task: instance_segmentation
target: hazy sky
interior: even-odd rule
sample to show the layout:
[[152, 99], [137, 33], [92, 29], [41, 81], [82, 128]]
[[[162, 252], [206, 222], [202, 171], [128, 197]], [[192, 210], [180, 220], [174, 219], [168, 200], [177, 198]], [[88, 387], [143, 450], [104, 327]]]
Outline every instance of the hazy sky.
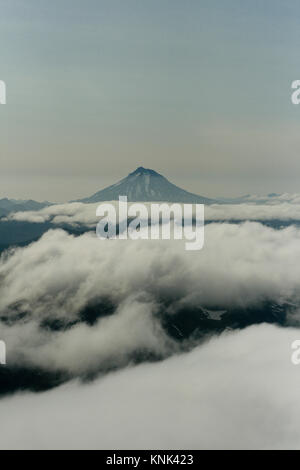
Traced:
[[290, 82], [300, 78], [300, 4], [297, 0], [0, 0], [0, 78], [7, 82], [7, 106], [0, 106], [0, 153], [1, 157], [0, 196], [56, 200], [65, 200], [86, 196], [119, 179], [140, 165], [155, 169], [185, 188], [206, 196], [233, 195], [252, 192], [300, 191], [300, 108], [291, 104]]

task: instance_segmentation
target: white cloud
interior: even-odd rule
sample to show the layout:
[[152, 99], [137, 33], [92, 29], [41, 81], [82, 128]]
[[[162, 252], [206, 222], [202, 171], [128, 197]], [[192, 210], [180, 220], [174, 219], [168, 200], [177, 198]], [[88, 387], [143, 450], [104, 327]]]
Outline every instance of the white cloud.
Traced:
[[[1, 324], [2, 339], [6, 341], [11, 364], [30, 364], [52, 370], [60, 369], [75, 374], [88, 373], [107, 364], [118, 366], [126, 364], [134, 352], [141, 350], [164, 356], [174, 351], [174, 345], [163, 332], [156, 314], [161, 308], [160, 303], [167, 300], [169, 315], [184, 307], [195, 308], [201, 307], [224, 310], [234, 308], [260, 307], [266, 301], [278, 305], [287, 302], [299, 307], [300, 291], [299, 283], [300, 273], [300, 229], [292, 227], [277, 231], [257, 223], [248, 222], [240, 225], [224, 224], [212, 224], [206, 227], [206, 242], [203, 250], [192, 254], [185, 251], [182, 241], [151, 241], [99, 240], [93, 233], [74, 238], [61, 230], [50, 231], [38, 241], [25, 248], [20, 248], [2, 258], [0, 264], [0, 314], [10, 321]], [[79, 313], [89, 305], [99, 305], [99, 318], [102, 313], [101, 301], [109, 299], [118, 311], [91, 327], [79, 322], [64, 331], [52, 331], [39, 328], [39, 324], [44, 321], [81, 322]], [[15, 314], [26, 312], [25, 318], [18, 318]]]
[[50, 332], [39, 328], [36, 322], [25, 323], [21, 322], [9, 327], [0, 323], [2, 337], [6, 340], [10, 366], [31, 365], [37, 366], [49, 371], [64, 371], [74, 375], [84, 375], [114, 367], [126, 366], [130, 362], [134, 353], [141, 352], [164, 357], [177, 350], [174, 342], [167, 337], [158, 321], [152, 315], [153, 306], [149, 303], [142, 303], [134, 299], [129, 299], [125, 303], [120, 305], [115, 314], [101, 319], [93, 327], [83, 323], [77, 324], [69, 329], [56, 332]]
[[283, 202], [279, 204], [256, 204], [249, 201], [248, 203], [219, 205], [215, 204], [210, 206], [206, 206], [205, 211], [205, 216], [206, 220], [211, 220], [215, 221], [220, 220], [239, 220], [244, 221], [248, 220], [269, 221], [275, 220], [292, 222], [293, 221], [300, 221], [300, 204], [292, 204], [287, 202]]
[[96, 209], [98, 204], [68, 203], [64, 204], [60, 204], [49, 206], [37, 211], [17, 212], [9, 214], [5, 220], [13, 221], [39, 223], [49, 222], [50, 221], [54, 224], [60, 224], [67, 223], [71, 225], [75, 225], [82, 224], [86, 226], [94, 226], [97, 221], [96, 214]]
[[85, 234], [79, 237], [74, 237], [61, 230], [50, 231], [38, 241], [27, 247], [16, 249], [12, 255], [3, 257], [0, 263], [0, 275], [2, 279], [0, 290], [0, 311], [5, 311], [18, 302], [19, 307], [31, 312], [39, 318], [46, 316], [72, 319], [89, 302], [105, 297], [112, 298], [117, 304], [138, 292], [145, 292], [154, 298], [165, 296], [188, 300], [192, 304], [204, 303], [208, 306], [239, 306], [254, 303], [261, 299], [272, 299], [278, 302], [283, 299], [298, 298], [299, 293], [300, 251], [299, 238], [300, 230], [292, 226], [280, 231], [274, 230], [257, 223], [247, 222], [239, 225], [227, 224], [211, 224], [206, 227], [205, 245], [203, 250], [191, 254], [185, 251], [183, 241], [164, 241], [100, 240], [93, 234]]
[[[214, 204], [205, 206], [205, 219], [214, 221], [221, 220], [252, 220], [269, 221], [273, 220], [290, 221], [300, 221], [300, 194], [288, 194], [287, 193], [274, 197], [253, 195], [245, 198], [241, 204]], [[23, 222], [39, 223], [50, 222], [54, 225], [59, 226], [65, 224], [75, 227], [82, 226], [92, 230], [100, 220], [96, 215], [96, 210], [99, 204], [70, 203], [66, 204], [55, 205], [36, 211], [18, 212], [9, 214], [4, 220]], [[114, 201], [109, 201], [109, 203], [115, 206], [118, 213], [118, 202]], [[149, 214], [151, 214], [150, 203], [145, 203]]]
[[282, 329], [272, 326], [260, 325], [213, 339], [189, 353], [173, 357], [160, 363], [143, 365], [114, 373], [88, 385], [73, 383], [43, 394], [24, 394], [2, 399], [0, 403], [0, 411], [3, 428], [0, 444], [1, 449], [87, 449], [245, 449], [250, 448], [273, 449], [286, 448], [299, 449], [300, 436], [299, 415], [300, 410], [299, 399], [300, 375], [297, 367], [290, 362], [292, 340], [299, 339], [300, 331], [293, 329]]

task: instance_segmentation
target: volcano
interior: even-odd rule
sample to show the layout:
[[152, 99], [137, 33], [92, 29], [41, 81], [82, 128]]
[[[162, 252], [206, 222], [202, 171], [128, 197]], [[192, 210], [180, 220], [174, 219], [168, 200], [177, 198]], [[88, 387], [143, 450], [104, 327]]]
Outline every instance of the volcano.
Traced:
[[127, 196], [129, 202], [172, 202], [196, 204], [211, 204], [216, 202], [215, 200], [191, 193], [176, 186], [163, 176], [152, 169], [148, 169], [140, 167], [126, 177], [115, 184], [101, 190], [90, 197], [79, 200], [79, 202], [88, 203], [94, 203], [104, 201], [118, 200], [120, 196]]

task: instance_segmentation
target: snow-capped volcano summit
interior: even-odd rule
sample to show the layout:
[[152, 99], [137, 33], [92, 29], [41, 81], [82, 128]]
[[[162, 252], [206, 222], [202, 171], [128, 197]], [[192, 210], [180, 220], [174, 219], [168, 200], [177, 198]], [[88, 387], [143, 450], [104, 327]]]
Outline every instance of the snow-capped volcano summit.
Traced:
[[165, 177], [153, 170], [142, 167], [138, 167], [135, 171], [129, 174], [128, 176], [117, 183], [102, 190], [87, 198], [80, 200], [80, 202], [89, 203], [104, 201], [118, 200], [119, 196], [127, 196], [128, 201], [132, 202], [136, 201], [145, 202], [157, 201], [166, 202], [197, 203], [208, 204], [215, 202], [214, 200], [203, 197], [186, 191], [169, 182]]

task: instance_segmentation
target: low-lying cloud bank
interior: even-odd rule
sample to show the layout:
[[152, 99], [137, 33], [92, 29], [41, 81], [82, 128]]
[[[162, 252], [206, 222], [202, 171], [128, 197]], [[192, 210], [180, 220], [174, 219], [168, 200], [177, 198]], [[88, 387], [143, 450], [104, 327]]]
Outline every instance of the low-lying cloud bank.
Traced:
[[[93, 373], [101, 369], [124, 366], [137, 356], [161, 358], [177, 352], [178, 346], [163, 327], [161, 312], [168, 315], [170, 326], [179, 311], [189, 323], [191, 314], [194, 322], [200, 326], [204, 311], [217, 325], [221, 315], [228, 310], [236, 309], [241, 312], [236, 328], [243, 324], [243, 312], [251, 308], [254, 313], [269, 303], [275, 310], [287, 304], [291, 314], [287, 320], [297, 324], [300, 301], [300, 229], [292, 227], [277, 231], [257, 223], [248, 222], [240, 225], [224, 224], [212, 224], [206, 227], [204, 250], [197, 252], [186, 252], [182, 241], [165, 241], [99, 240], [91, 232], [75, 238], [62, 230], [49, 231], [38, 241], [25, 248], [19, 248], [3, 255], [0, 262], [0, 337], [7, 342], [8, 363], [12, 366], [38, 367], [50, 371], [63, 371], [74, 376]], [[267, 321], [262, 317], [253, 321]]]
[[275, 193], [272, 193], [267, 195], [263, 195], [251, 194], [243, 196], [239, 198], [221, 198], [221, 200], [227, 203], [232, 201], [232, 204], [236, 204], [240, 203], [241, 204], [245, 203], [260, 204], [277, 205], [283, 203], [296, 204], [300, 204], [300, 193], [283, 193], [279, 194]]
[[[240, 204], [214, 204], [205, 206], [205, 219], [208, 221], [243, 221], [248, 220], [269, 221], [276, 220], [286, 222], [300, 221], [300, 196], [291, 200], [283, 197], [283, 194], [281, 199], [277, 199], [263, 200], [259, 202], [253, 197]], [[51, 222], [51, 224], [60, 226], [66, 224], [73, 227], [82, 226], [92, 230], [100, 220], [96, 215], [96, 210], [99, 204], [68, 203], [66, 204], [55, 205], [36, 211], [18, 212], [10, 214], [2, 220], [22, 222], [41, 223]], [[114, 205], [118, 210], [118, 202], [112, 201], [108, 203]], [[150, 203], [144, 203], [148, 208], [149, 215], [150, 213]]]
[[300, 449], [299, 400], [300, 376], [297, 366], [290, 364], [291, 344], [295, 339], [299, 339], [300, 331], [296, 329], [282, 329], [274, 326], [260, 325], [233, 333], [226, 333], [187, 354], [178, 355], [159, 363], [142, 365], [111, 374], [91, 384], [81, 385], [75, 382], [46, 393], [18, 395], [0, 400], [0, 412], [3, 429], [0, 442], [0, 449], [216, 449]]

